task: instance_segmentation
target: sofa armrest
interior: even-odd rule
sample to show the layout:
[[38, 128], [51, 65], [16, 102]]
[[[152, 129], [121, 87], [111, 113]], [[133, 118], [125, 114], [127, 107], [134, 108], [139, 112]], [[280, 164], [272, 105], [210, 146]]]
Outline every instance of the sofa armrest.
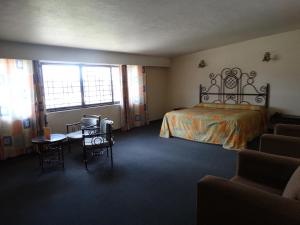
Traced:
[[261, 136], [259, 150], [262, 152], [286, 156], [298, 158], [300, 158], [300, 138], [288, 136], [280, 135], [269, 134], [265, 134]]
[[284, 135], [288, 136], [299, 137], [300, 139], [300, 125], [290, 124], [276, 124], [275, 126], [274, 133], [278, 135]]
[[252, 150], [241, 150], [238, 155], [237, 175], [248, 179], [274, 188], [283, 190], [291, 176], [296, 169], [300, 165], [300, 161], [299, 159], [281, 156], [256, 151]]
[[282, 197], [281, 196], [258, 190], [254, 188], [232, 182], [224, 179], [211, 176], [206, 176], [198, 183], [197, 210], [197, 225], [219, 225], [223, 224], [246, 225], [271, 225], [280, 224], [299, 225], [300, 223], [300, 202]]

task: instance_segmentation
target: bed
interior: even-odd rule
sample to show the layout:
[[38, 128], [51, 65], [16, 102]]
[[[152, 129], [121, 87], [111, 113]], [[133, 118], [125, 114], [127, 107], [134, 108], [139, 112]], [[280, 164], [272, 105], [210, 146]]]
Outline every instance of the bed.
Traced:
[[269, 100], [269, 84], [257, 88], [254, 84], [254, 80], [256, 76], [256, 72], [245, 73], [239, 68], [225, 68], [218, 74], [210, 74], [210, 84], [208, 88], [200, 85], [200, 90], [199, 97], [200, 103], [193, 107], [169, 112], [165, 114], [161, 127], [160, 136], [166, 138], [173, 137], [177, 137], [195, 141], [216, 144], [221, 144], [225, 149], [240, 150], [247, 147], [247, 143], [263, 133], [267, 127], [267, 111]]

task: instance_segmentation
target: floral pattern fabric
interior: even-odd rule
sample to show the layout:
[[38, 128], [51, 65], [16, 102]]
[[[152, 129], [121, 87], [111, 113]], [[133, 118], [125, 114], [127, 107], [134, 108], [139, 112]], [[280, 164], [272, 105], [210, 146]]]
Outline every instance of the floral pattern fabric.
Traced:
[[146, 93], [146, 75], [144, 66], [126, 65], [121, 65], [122, 89], [122, 95], [123, 95], [121, 103], [121, 122], [122, 130], [128, 130], [134, 127], [142, 126], [148, 124], [147, 98]]
[[24, 154], [31, 151], [31, 140], [35, 133], [34, 131], [35, 121], [34, 99], [33, 90], [32, 62], [27, 60], [7, 59], [0, 59], [0, 137], [0, 160], [2, 160]]
[[266, 112], [265, 108], [242, 105], [208, 104], [200, 104], [192, 108], [174, 111], [169, 112], [165, 114], [161, 128], [160, 135], [161, 137], [168, 138], [172, 136], [186, 139], [196, 141], [215, 144], [222, 144], [225, 149], [231, 149], [238, 150], [246, 148], [247, 142], [264, 132], [266, 128]]

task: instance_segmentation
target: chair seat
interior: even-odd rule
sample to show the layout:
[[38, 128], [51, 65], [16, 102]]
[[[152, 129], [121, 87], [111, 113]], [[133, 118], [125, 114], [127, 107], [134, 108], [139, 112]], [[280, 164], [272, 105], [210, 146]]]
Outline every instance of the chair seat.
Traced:
[[71, 132], [67, 134], [66, 133], [67, 138], [72, 139], [82, 139], [82, 132], [80, 129], [79, 131]]
[[232, 181], [240, 184], [245, 185], [258, 189], [271, 193], [275, 194], [280, 195], [282, 194], [282, 190], [278, 189], [265, 185], [258, 183], [242, 177], [238, 176], [234, 176], [231, 180]]
[[84, 141], [85, 146], [89, 147], [91, 146], [95, 146], [104, 147], [109, 146], [109, 142], [105, 139], [107, 138], [96, 136], [98, 137], [90, 138], [85, 138]]

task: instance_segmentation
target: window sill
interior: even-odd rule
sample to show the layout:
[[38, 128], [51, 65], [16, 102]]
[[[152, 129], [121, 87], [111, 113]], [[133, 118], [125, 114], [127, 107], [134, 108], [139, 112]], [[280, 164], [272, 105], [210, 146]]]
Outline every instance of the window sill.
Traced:
[[62, 108], [50, 109], [46, 110], [46, 113], [49, 114], [59, 112], [66, 112], [71, 111], [84, 109], [101, 108], [109, 107], [120, 106], [120, 102], [115, 102], [117, 103], [106, 104], [108, 103], [104, 104], [99, 104], [83, 106], [67, 107]]

